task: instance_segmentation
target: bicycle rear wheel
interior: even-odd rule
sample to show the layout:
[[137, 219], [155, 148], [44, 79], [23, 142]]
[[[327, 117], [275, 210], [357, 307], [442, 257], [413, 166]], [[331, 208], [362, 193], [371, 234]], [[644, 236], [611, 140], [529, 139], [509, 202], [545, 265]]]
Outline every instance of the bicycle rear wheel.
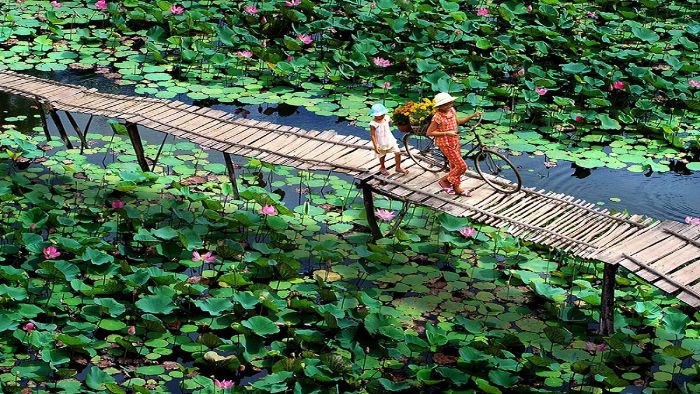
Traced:
[[513, 163], [505, 156], [497, 152], [488, 149], [484, 149], [477, 154], [475, 158], [475, 168], [484, 181], [498, 191], [509, 194], [514, 193], [520, 190], [522, 185], [521, 175]]
[[445, 171], [449, 165], [440, 151], [434, 144], [433, 138], [410, 132], [403, 136], [404, 147], [408, 155], [415, 163], [426, 171], [437, 172]]

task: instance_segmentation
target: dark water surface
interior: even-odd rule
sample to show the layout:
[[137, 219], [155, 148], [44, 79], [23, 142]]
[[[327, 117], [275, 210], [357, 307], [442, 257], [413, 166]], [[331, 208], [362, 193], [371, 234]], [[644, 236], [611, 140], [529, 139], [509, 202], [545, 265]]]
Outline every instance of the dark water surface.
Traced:
[[[700, 172], [688, 173], [678, 173], [674, 172], [645, 174], [605, 168], [583, 169], [570, 162], [559, 160], [556, 168], [548, 169], [543, 166], [543, 156], [523, 155], [511, 158], [521, 170], [524, 186], [567, 194], [598, 204], [607, 209], [647, 215], [657, 218], [683, 221], [686, 216], [700, 217]], [[246, 117], [311, 130], [334, 130], [340, 134], [353, 135], [369, 139], [369, 131], [364, 123], [356, 125], [336, 117], [320, 116], [301, 108], [284, 105], [249, 105], [243, 106], [214, 104], [213, 108], [242, 115], [239, 111], [244, 110]], [[109, 80], [93, 74], [80, 74], [71, 72], [47, 73], [32, 72], [37, 76], [98, 89], [102, 92], [125, 94], [133, 94], [133, 87], [116, 85]], [[0, 93], [0, 115], [5, 116], [27, 115], [34, 114], [36, 110], [27, 111], [27, 106], [34, 103], [18, 97]], [[111, 134], [111, 130], [104, 120], [98, 118], [92, 122], [90, 133]], [[161, 133], [141, 128], [143, 140], [159, 145], [163, 138]], [[29, 129], [37, 125], [37, 119], [30, 117], [17, 125], [22, 129]], [[178, 100], [199, 105], [210, 105], [206, 102], [194, 102], [183, 94]], [[87, 122], [87, 116], [75, 114], [81, 127]], [[213, 154], [209, 160], [224, 161], [220, 156]], [[395, 136], [399, 139], [399, 132], [394, 130]]]

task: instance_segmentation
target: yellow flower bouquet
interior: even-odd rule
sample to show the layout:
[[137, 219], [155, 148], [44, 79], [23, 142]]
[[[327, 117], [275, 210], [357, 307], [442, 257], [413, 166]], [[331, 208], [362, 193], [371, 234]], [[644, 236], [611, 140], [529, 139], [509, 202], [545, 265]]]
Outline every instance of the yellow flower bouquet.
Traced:
[[[419, 126], [428, 121], [435, 112], [434, 103], [431, 99], [424, 98], [418, 102], [408, 101], [394, 110], [392, 117], [394, 123], [399, 126], [408, 125]], [[398, 130], [404, 131], [400, 126]]]

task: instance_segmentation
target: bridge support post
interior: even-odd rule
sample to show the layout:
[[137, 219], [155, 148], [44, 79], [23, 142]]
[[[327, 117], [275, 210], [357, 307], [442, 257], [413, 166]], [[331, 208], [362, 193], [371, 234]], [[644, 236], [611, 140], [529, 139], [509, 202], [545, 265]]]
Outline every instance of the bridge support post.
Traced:
[[396, 216], [395, 221], [392, 227], [386, 236], [389, 237], [393, 236], [398, 229], [402, 221], [410, 206], [410, 204], [409, 200], [404, 200], [403, 203], [402, 208], [398, 215]]
[[615, 300], [614, 296], [615, 284], [615, 279], [618, 266], [617, 264], [604, 264], [603, 287], [601, 297], [601, 308], [600, 315], [599, 334], [605, 336], [612, 335], [614, 332], [614, 320]]
[[46, 116], [44, 110], [44, 106], [42, 102], [38, 99], [36, 99], [37, 105], [38, 107], [43, 129], [47, 141], [52, 141], [52, 138], [49, 131]]
[[235, 168], [231, 159], [230, 154], [226, 152], [222, 152], [224, 157], [225, 164], [227, 168], [228, 175], [232, 185], [235, 200], [240, 200], [240, 196], [237, 184], [237, 181], [235, 173]]
[[360, 184], [363, 194], [363, 200], [367, 219], [370, 232], [374, 240], [379, 239], [383, 237], [375, 216], [375, 210], [373, 200], [373, 195], [371, 186], [363, 180]]
[[138, 164], [144, 172], [149, 172], [150, 170], [146, 159], [145, 154], [140, 136], [138, 130], [138, 125], [134, 123], [127, 123], [126, 126], [128, 133], [129, 137], [134, 148], [135, 153], [137, 157]]
[[[65, 112], [71, 125], [80, 139], [81, 143], [80, 153], [82, 154], [84, 150], [84, 149], [87, 145], [87, 143], [85, 135], [81, 130], [77, 122], [74, 118], [70, 113], [71, 112]], [[91, 122], [92, 118], [91, 116], [90, 118], [90, 122]], [[88, 128], [90, 124], [91, 123], [88, 123]]]
[[61, 138], [65, 144], [68, 149], [73, 149], [73, 145], [70, 141], [64, 126], [58, 114], [55, 109], [49, 107], [49, 114], [51, 117], [57, 128]]

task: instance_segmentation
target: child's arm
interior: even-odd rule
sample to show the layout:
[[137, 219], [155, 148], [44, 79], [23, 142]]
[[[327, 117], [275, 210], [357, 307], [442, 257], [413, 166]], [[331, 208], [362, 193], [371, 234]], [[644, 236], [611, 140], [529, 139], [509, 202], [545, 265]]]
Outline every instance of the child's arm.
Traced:
[[376, 132], [376, 127], [371, 125], [370, 127], [370, 131], [371, 137], [375, 152], [378, 153], [379, 153], [379, 149], [377, 145]]
[[473, 118], [481, 115], [483, 113], [480, 111], [478, 111], [464, 118], [460, 119], [457, 120], [457, 124], [460, 125], [467, 122]]

